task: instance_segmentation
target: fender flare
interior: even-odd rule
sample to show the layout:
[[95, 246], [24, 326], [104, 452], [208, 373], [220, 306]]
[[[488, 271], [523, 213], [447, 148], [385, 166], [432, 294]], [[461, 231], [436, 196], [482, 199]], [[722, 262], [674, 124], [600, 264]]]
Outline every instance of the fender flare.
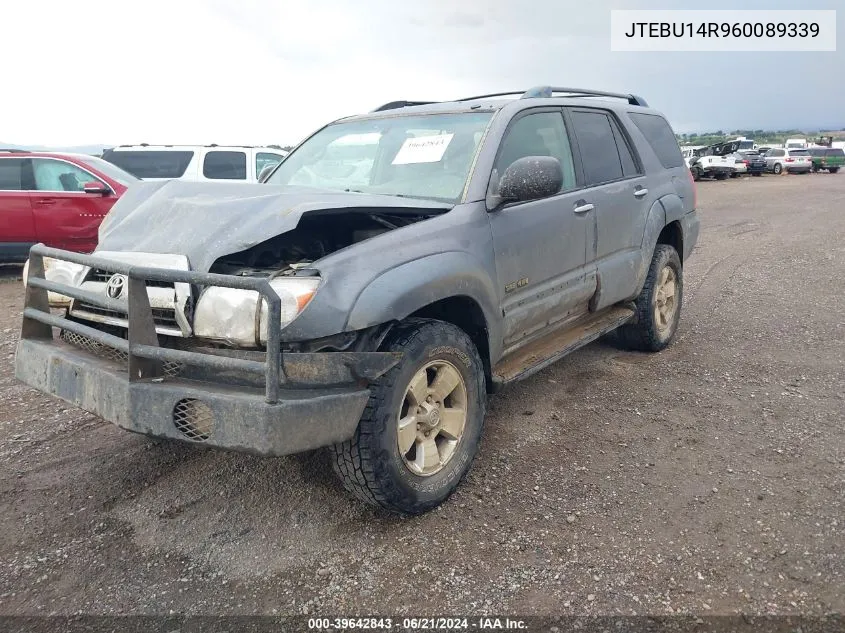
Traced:
[[454, 297], [467, 297], [477, 303], [485, 317], [491, 360], [497, 358], [501, 348], [501, 337], [499, 321], [495, 317], [498, 300], [492, 280], [482, 264], [468, 253], [457, 251], [451, 251], [431, 255], [408, 262], [386, 271], [375, 278], [360, 292], [348, 314], [344, 329], [348, 331], [362, 329], [394, 320], [402, 320], [422, 308], [441, 300]]

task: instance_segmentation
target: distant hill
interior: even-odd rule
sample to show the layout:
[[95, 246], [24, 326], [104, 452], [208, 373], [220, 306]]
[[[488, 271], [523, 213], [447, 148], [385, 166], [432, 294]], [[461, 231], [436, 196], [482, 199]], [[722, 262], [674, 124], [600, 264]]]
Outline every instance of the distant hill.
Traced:
[[0, 149], [20, 149], [32, 151], [49, 151], [71, 153], [89, 154], [92, 155], [101, 154], [104, 149], [114, 147], [113, 144], [103, 144], [70, 146], [54, 146], [32, 145], [22, 145], [7, 143], [0, 141]]

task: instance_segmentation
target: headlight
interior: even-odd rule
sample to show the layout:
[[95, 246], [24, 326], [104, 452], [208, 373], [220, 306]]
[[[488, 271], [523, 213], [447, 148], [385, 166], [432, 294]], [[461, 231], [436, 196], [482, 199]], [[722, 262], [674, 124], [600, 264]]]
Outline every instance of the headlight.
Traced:
[[[69, 286], [76, 286], [80, 282], [86, 271], [86, 267], [75, 263], [44, 257], [44, 277], [48, 280], [63, 284]], [[71, 298], [48, 290], [48, 302], [51, 307], [68, 307], [71, 302]], [[27, 285], [29, 266], [29, 259], [24, 263], [23, 276], [23, 285]]]
[[[260, 312], [258, 306], [259, 292], [253, 291], [210, 286], [200, 295], [194, 314], [193, 330], [196, 336], [225, 342], [232, 345], [252, 346], [267, 339], [268, 309], [266, 301], [262, 301]], [[294, 320], [310, 301], [317, 289], [321, 279], [312, 277], [304, 278], [286, 277], [272, 280], [270, 284], [281, 298], [281, 327], [285, 327]]]

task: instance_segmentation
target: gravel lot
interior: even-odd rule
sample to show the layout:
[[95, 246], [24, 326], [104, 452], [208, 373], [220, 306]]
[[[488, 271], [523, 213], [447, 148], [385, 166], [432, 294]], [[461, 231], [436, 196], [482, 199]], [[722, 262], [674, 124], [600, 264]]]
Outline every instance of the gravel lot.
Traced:
[[845, 255], [845, 176], [818, 174], [698, 183], [702, 236], [686, 271], [686, 302], [676, 343], [658, 356], [624, 352], [603, 341], [588, 347], [493, 399], [479, 458], [464, 485], [441, 509], [419, 518], [401, 519], [362, 506], [342, 492], [322, 451], [290, 458], [266, 459], [149, 441], [20, 385], [13, 378], [13, 359], [22, 306], [20, 268], [4, 268], [0, 292], [0, 454], [0, 614], [146, 613], [225, 614], [616, 614], [841, 613], [845, 608]]

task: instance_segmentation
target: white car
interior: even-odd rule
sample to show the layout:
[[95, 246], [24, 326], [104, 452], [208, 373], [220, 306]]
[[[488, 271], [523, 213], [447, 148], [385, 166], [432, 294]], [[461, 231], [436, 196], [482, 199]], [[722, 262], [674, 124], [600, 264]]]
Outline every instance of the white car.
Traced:
[[733, 175], [736, 171], [736, 162], [733, 157], [728, 156], [710, 155], [705, 155], [701, 156], [694, 156], [688, 159], [688, 164], [694, 180], [698, 180], [705, 177], [715, 178], [720, 180], [725, 179]]
[[278, 164], [287, 156], [287, 152], [278, 148], [239, 146], [220, 146], [214, 145], [200, 146], [158, 145], [140, 144], [119, 146], [105, 151], [101, 157], [143, 180], [170, 180], [259, 182], [262, 171]]
[[776, 148], [768, 151], [766, 155], [767, 170], [775, 174], [780, 174], [785, 171], [789, 173], [809, 173], [812, 168], [812, 158], [807, 149], [798, 149]]

